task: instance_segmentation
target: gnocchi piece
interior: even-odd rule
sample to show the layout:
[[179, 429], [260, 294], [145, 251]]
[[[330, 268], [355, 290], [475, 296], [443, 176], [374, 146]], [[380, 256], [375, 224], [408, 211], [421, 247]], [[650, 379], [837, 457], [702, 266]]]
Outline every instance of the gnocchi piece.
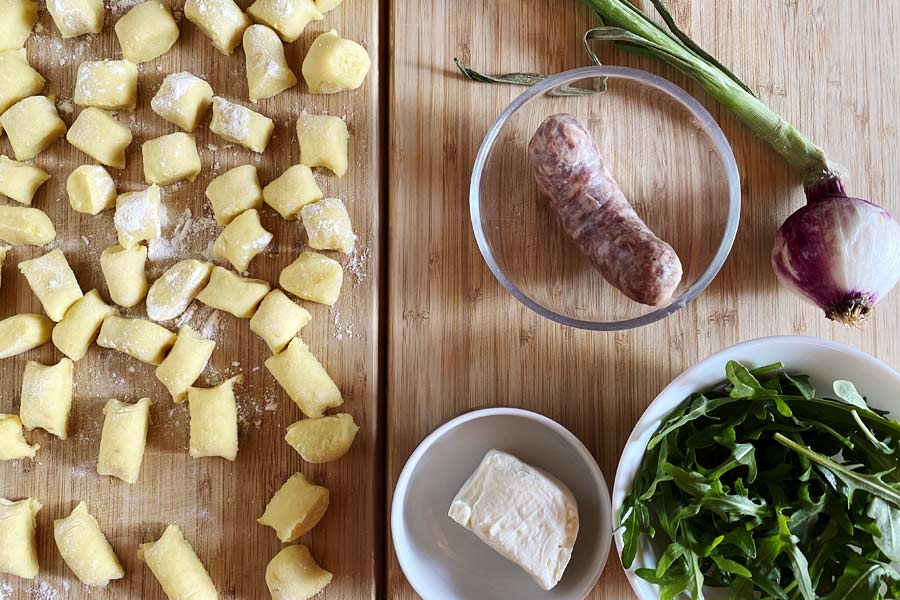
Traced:
[[303, 206], [322, 199], [323, 195], [313, 176], [311, 169], [304, 165], [294, 165], [285, 170], [280, 176], [265, 186], [262, 191], [264, 202], [275, 210], [285, 219], [291, 219], [297, 216]]
[[279, 285], [287, 291], [303, 299], [331, 306], [336, 302], [339, 296], [343, 279], [343, 271], [340, 263], [321, 254], [306, 251], [301, 253], [292, 264], [283, 269], [279, 277]]
[[317, 418], [323, 416], [324, 411], [342, 405], [343, 401], [340, 391], [324, 368], [300, 338], [294, 338], [284, 351], [269, 358], [264, 363], [267, 369], [305, 415], [310, 418]]
[[[27, 54], [24, 48], [0, 50], [0, 114], [16, 103], [25, 98], [40, 93], [45, 84], [45, 79], [34, 69], [30, 65], [27, 59]], [[0, 37], [2, 37], [2, 25], [0, 25]], [[0, 7], [2, 7], [3, 0], [0, 0]], [[0, 16], [4, 13], [0, 8]]]
[[37, 3], [30, 0], [0, 0], [0, 46], [0, 50], [13, 49], [18, 49], [23, 47], [38, 19], [38, 10]]
[[83, 293], [74, 274], [71, 269], [65, 256], [58, 248], [40, 257], [21, 262], [18, 267], [51, 320], [58, 322], [62, 320], [67, 310], [77, 301], [82, 298]]
[[136, 65], [126, 60], [100, 60], [82, 62], [78, 68], [73, 102], [79, 106], [94, 107], [114, 111], [133, 111], [136, 105], [137, 97], [138, 70]]
[[168, 7], [162, 3], [155, 0], [148, 0], [133, 7], [116, 22], [114, 29], [125, 59], [133, 63], [141, 63], [153, 60], [166, 53], [175, 43], [179, 36], [179, 28]]
[[200, 29], [203, 34], [210, 39], [211, 43], [223, 54], [230, 55], [240, 43], [244, 30], [252, 24], [251, 20], [233, 0], [187, 0], [184, 7], [184, 15]]
[[39, 444], [29, 445], [25, 439], [23, 431], [23, 425], [18, 415], [0, 414], [0, 461], [15, 460], [25, 458], [33, 458], [40, 447]]
[[201, 290], [207, 285], [213, 267], [212, 263], [199, 261], [194, 259], [185, 259], [175, 264], [164, 272], [152, 285], [148, 294], [146, 304], [148, 317], [154, 321], [165, 321], [176, 318], [183, 313]]
[[371, 60], [365, 48], [356, 42], [342, 38], [333, 30], [320, 34], [310, 47], [302, 63], [302, 74], [312, 94], [327, 94], [356, 89], [361, 86], [371, 67]]
[[249, 319], [254, 315], [256, 308], [263, 298], [270, 291], [270, 285], [266, 281], [242, 277], [222, 267], [215, 266], [212, 271], [209, 283], [197, 296], [197, 300], [213, 308], [227, 312], [239, 318]]
[[36, 527], [35, 521], [37, 513], [41, 510], [42, 506], [40, 502], [30, 498], [16, 502], [0, 497], [0, 573], [12, 575], [27, 579], [32, 579], [37, 575], [39, 568], [37, 552]]
[[313, 484], [301, 473], [296, 473], [288, 479], [270, 500], [263, 514], [256, 522], [274, 529], [279, 540], [285, 543], [292, 542], [314, 528], [325, 514], [329, 503], [329, 492], [327, 488]]
[[212, 103], [213, 91], [208, 82], [188, 72], [180, 72], [167, 75], [151, 102], [151, 107], [159, 116], [186, 131], [190, 132], [194, 130]]
[[175, 525], [168, 525], [159, 541], [141, 544], [138, 551], [138, 558], [145, 562], [170, 600], [218, 600], [219, 596], [204, 566], [189, 543], [185, 539], [179, 527]]
[[55, 365], [44, 365], [34, 361], [28, 361], [23, 374], [20, 407], [20, 417], [24, 426], [28, 429], [40, 428], [63, 440], [67, 439], [67, 429], [73, 396], [74, 380], [74, 364], [69, 358], [63, 358]]
[[142, 155], [145, 181], [150, 184], [168, 185], [183, 180], [194, 181], [201, 170], [201, 162], [193, 135], [181, 132], [177, 132], [149, 140], [142, 144]]
[[250, 321], [250, 329], [264, 340], [269, 348], [274, 353], [281, 352], [287, 345], [312, 318], [308, 311], [291, 300], [280, 290], [276, 289], [269, 292]]
[[39, 187], [51, 177], [46, 171], [31, 165], [11, 160], [7, 156], [0, 155], [0, 193], [24, 205], [31, 205], [33, 197]]
[[0, 128], [5, 130], [16, 159], [20, 161], [30, 160], [66, 133], [65, 123], [60, 119], [55, 104], [44, 96], [30, 96], [17, 102], [0, 115]]
[[284, 42], [293, 42], [298, 39], [309, 22], [322, 20], [324, 17], [314, 4], [313, 0], [257, 0], [246, 10], [250, 17], [258, 23], [266, 25], [274, 30]]
[[50, 341], [53, 327], [53, 322], [48, 318], [42, 315], [31, 313], [22, 313], [0, 320], [0, 359], [12, 357], [38, 347]]
[[273, 238], [273, 235], [262, 227], [258, 211], [254, 209], [249, 209], [238, 216], [227, 225], [216, 239], [214, 246], [214, 254], [225, 259], [239, 272], [246, 272], [252, 259], [265, 250]]
[[104, 165], [119, 169], [124, 169], [126, 164], [125, 151], [132, 141], [132, 132], [111, 115], [103, 110], [93, 107], [88, 107], [81, 111], [69, 130], [66, 136], [68, 142], [83, 152]]
[[242, 106], [219, 97], [214, 97], [212, 101], [213, 113], [209, 128], [214, 133], [227, 140], [259, 153], [264, 152], [274, 129], [274, 124], [272, 120], [259, 113]]
[[55, 239], [56, 232], [52, 222], [44, 212], [36, 208], [7, 206], [0, 206], [0, 241], [15, 245], [27, 245], [42, 246], [49, 243]]
[[348, 152], [347, 148], [349, 136], [346, 123], [341, 118], [325, 115], [301, 115], [297, 120], [296, 126], [300, 149], [300, 163], [309, 167], [326, 167], [339, 177], [345, 174], [348, 164]]
[[120, 194], [116, 200], [116, 207], [114, 222], [118, 235], [119, 245], [126, 249], [134, 247], [140, 242], [156, 239], [161, 235], [160, 204], [160, 191], [158, 186], [154, 184], [142, 191]]
[[188, 390], [188, 398], [190, 413], [190, 456], [194, 458], [211, 457], [221, 457], [233, 462], [236, 458], [238, 449], [236, 400], [233, 389], [235, 383], [240, 381], [240, 375], [227, 380], [215, 387], [207, 389], [192, 387]]
[[167, 329], [150, 321], [138, 318], [130, 319], [115, 315], [109, 315], [103, 321], [97, 341], [98, 346], [119, 351], [129, 355], [143, 362], [157, 366], [161, 363], [177, 339], [176, 335]]
[[214, 341], [203, 338], [188, 326], [184, 325], [180, 328], [175, 344], [168, 355], [157, 368], [155, 372], [157, 379], [163, 383], [172, 397], [175, 403], [180, 404], [187, 398], [189, 388], [196, 382], [208, 364], [216, 345]]
[[115, 309], [104, 302], [95, 288], [90, 291], [72, 305], [66, 312], [64, 317], [53, 329], [51, 338], [55, 346], [65, 355], [72, 360], [77, 362], [85, 356], [91, 344], [96, 340], [103, 320], [109, 315], [114, 313]]
[[332, 573], [320, 568], [305, 545], [299, 544], [286, 547], [279, 552], [269, 563], [266, 570], [265, 578], [272, 600], [307, 600], [314, 597], [332, 581]]
[[342, 0], [315, 0], [316, 5], [320, 12], [325, 13], [335, 8], [344, 1]]
[[99, 214], [101, 211], [115, 207], [116, 198], [116, 184], [105, 168], [99, 165], [81, 165], [70, 174], [67, 180], [66, 189], [70, 205], [76, 212], [93, 215]]
[[348, 254], [352, 252], [356, 241], [356, 236], [353, 232], [348, 212], [344, 204], [340, 199], [327, 198], [305, 206], [301, 209], [301, 218], [308, 237], [310, 247], [321, 250], [335, 250]]
[[122, 307], [129, 308], [138, 304], [148, 292], [148, 284], [145, 273], [145, 264], [148, 251], [145, 246], [139, 245], [127, 249], [117, 244], [104, 250], [100, 258], [101, 269], [104, 275], [110, 297], [114, 303]]
[[101, 32], [104, 22], [104, 6], [102, 0], [47, 0], [47, 9], [63, 38], [70, 38], [82, 35]]
[[287, 63], [283, 45], [276, 32], [264, 25], [257, 24], [247, 28], [243, 35], [243, 47], [245, 56], [246, 72], [250, 100], [255, 103], [262, 98], [270, 98], [297, 84], [297, 78]]
[[111, 580], [121, 579], [125, 574], [122, 565], [95, 518], [91, 514], [83, 501], [76, 506], [68, 517], [55, 520], [53, 525], [54, 539], [60, 554], [67, 565], [82, 583], [91, 587], [106, 587]]
[[101, 434], [97, 471], [99, 475], [115, 477], [132, 485], [138, 480], [145, 448], [150, 418], [149, 414], [150, 398], [143, 398], [135, 403], [129, 403], [110, 398], [104, 407], [104, 422]]
[[311, 463], [324, 463], [337, 460], [344, 456], [350, 448], [359, 429], [350, 414], [342, 413], [335, 415], [301, 420], [290, 425], [287, 429], [285, 437], [286, 442], [297, 451], [304, 460]]
[[212, 180], [207, 187], [205, 193], [212, 206], [216, 221], [220, 225], [227, 225], [238, 215], [249, 209], [259, 209], [262, 205], [262, 191], [259, 182], [256, 165], [244, 165], [233, 168]]

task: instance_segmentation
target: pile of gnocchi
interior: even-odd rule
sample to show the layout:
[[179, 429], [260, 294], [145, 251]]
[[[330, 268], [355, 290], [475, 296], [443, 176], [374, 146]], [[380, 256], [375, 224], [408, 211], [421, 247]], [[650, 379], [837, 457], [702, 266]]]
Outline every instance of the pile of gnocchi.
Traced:
[[[183, 324], [176, 333], [159, 324], [180, 317], [194, 300], [245, 320], [273, 353], [264, 365], [306, 417], [289, 426], [284, 439], [309, 463], [336, 461], [348, 451], [359, 429], [349, 413], [325, 414], [343, 403], [341, 391], [299, 335], [312, 315], [289, 296], [331, 306], [338, 299], [344, 279], [341, 263], [316, 251], [303, 251], [279, 276], [278, 286], [242, 275], [274, 238], [262, 225], [259, 210], [266, 204], [285, 219], [300, 219], [312, 250], [352, 253], [357, 239], [343, 201], [324, 197], [311, 169], [324, 168], [341, 177], [348, 169], [349, 132], [344, 120], [335, 116], [302, 114], [295, 125], [301, 160], [263, 187], [254, 165], [238, 166], [212, 179], [205, 192], [220, 231], [212, 252], [232, 269], [191, 258], [178, 261], [151, 284], [146, 277], [147, 243], [161, 236], [162, 188], [198, 177], [202, 167], [193, 132], [211, 110], [210, 132], [259, 154], [264, 152], [275, 128], [272, 119], [241, 104], [219, 97], [207, 81], [187, 71], [167, 75], [150, 103], [153, 112], [182, 130], [146, 141], [141, 148], [145, 189], [119, 194], [107, 168], [123, 169], [133, 133], [115, 115], [136, 109], [139, 65], [170, 52], [181, 34], [178, 22], [164, 2], [147, 0], [132, 7], [114, 25], [123, 59], [86, 61], [78, 66], [73, 102], [82, 109], [67, 129], [40, 73], [30, 66], [24, 46], [38, 19], [34, 0], [0, 0], [0, 135], [7, 135], [14, 157], [0, 156], [0, 193], [15, 203], [0, 205], [0, 268], [12, 245], [46, 246], [56, 239], [56, 228], [47, 214], [31, 205], [35, 193], [52, 175], [28, 162], [62, 137], [98, 164], [82, 164], [67, 176], [66, 191], [71, 209], [90, 216], [112, 209], [118, 243], [102, 251], [99, 260], [111, 304], [94, 288], [85, 294], [60, 248], [17, 265], [46, 314], [19, 314], [0, 320], [0, 359], [15, 356], [50, 342], [66, 357], [53, 366], [30, 361], [24, 366], [19, 414], [0, 414], [0, 460], [34, 459], [40, 448], [26, 440], [25, 431], [39, 428], [63, 440], [67, 439], [76, 365], [95, 343], [149, 364], [176, 404], [188, 402], [190, 417], [190, 456], [235, 459], [238, 452], [238, 416], [234, 389], [240, 374], [209, 388], [194, 387], [212, 357], [216, 343]], [[256, 0], [245, 13], [233, 0], [186, 0], [183, 15], [226, 56], [243, 45], [250, 102], [272, 97], [299, 83], [285, 58], [284, 44], [296, 41], [310, 21], [322, 19], [343, 0]], [[122, 564], [87, 505], [83, 501], [52, 527], [56, 545], [67, 566], [87, 586], [102, 586], [125, 576]], [[150, 421], [150, 398], [131, 402], [112, 399], [106, 403], [96, 473], [134, 484], [139, 477]], [[139, 554], [170, 599], [215, 599], [219, 595], [206, 569], [176, 524], [170, 524], [157, 541], [141, 544]], [[359, 88], [372, 65], [365, 47], [332, 31], [318, 35], [302, 62], [302, 77], [312, 94], [330, 94]], [[317, 525], [329, 506], [329, 491], [297, 472], [273, 495], [258, 523], [272, 528], [281, 542], [293, 542]], [[34, 520], [42, 504], [35, 498], [12, 501], [0, 497], [0, 572], [28, 579], [39, 574]], [[306, 545], [288, 545], [270, 561], [264, 578], [275, 600], [311, 598], [331, 582], [332, 574], [318, 566]], [[63, 39], [101, 32], [106, 17], [102, 0], [48, 0], [47, 9]], [[132, 308], [144, 301], [148, 319], [123, 317], [118, 308]]]

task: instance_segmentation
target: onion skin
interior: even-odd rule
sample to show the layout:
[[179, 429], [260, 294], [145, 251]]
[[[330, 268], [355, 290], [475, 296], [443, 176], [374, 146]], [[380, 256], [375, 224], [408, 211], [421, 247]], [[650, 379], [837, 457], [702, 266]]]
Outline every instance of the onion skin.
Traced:
[[900, 225], [882, 208], [866, 200], [846, 196], [842, 182], [834, 176], [807, 187], [808, 203], [788, 217], [776, 234], [772, 257], [773, 266], [777, 276], [787, 288], [823, 309], [827, 318], [853, 326], [861, 325], [873, 308], [900, 280]]

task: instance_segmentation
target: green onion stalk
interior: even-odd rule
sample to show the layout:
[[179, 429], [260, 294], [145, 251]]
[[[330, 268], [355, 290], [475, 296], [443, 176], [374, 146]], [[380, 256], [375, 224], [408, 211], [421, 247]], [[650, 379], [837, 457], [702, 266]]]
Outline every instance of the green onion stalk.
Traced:
[[[699, 82], [707, 92], [775, 150], [803, 180], [807, 203], [791, 215], [778, 230], [772, 254], [772, 264], [777, 276], [788, 289], [820, 307], [828, 318], [849, 325], [860, 325], [875, 306], [900, 280], [900, 224], [886, 211], [870, 201], [847, 196], [843, 174], [831, 163], [823, 150], [759, 99], [748, 86], [686, 35], [678, 26], [662, 0], [649, 0], [667, 27], [662, 27], [625, 0], [580, 0], [596, 14], [602, 24], [584, 33], [584, 47], [595, 64], [601, 64], [591, 46], [592, 41], [610, 42], [625, 51], [662, 60]], [[457, 65], [465, 76], [476, 81], [531, 85], [544, 76], [532, 73], [487, 76], [468, 69], [457, 61]], [[601, 90], [558, 89], [555, 94], [594, 93]]]

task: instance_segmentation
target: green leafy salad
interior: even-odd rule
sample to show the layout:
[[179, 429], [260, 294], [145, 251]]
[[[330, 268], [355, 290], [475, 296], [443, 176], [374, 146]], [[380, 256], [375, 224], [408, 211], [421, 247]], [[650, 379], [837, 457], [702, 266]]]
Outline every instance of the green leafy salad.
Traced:
[[900, 560], [900, 423], [869, 407], [852, 382], [835, 381], [833, 399], [818, 397], [807, 376], [786, 373], [781, 363], [750, 370], [732, 360], [726, 367], [727, 382], [712, 391], [692, 394], [665, 420], [648, 445], [630, 494], [625, 499], [618, 518], [624, 541], [623, 566], [631, 567], [643, 538], [657, 548], [657, 569], [638, 568], [637, 575], [659, 586], [661, 600], [670, 600], [684, 592], [695, 600], [704, 598], [703, 585], [730, 588], [730, 599], [774, 598], [781, 600], [870, 600], [900, 597], [900, 573], [890, 564]]

